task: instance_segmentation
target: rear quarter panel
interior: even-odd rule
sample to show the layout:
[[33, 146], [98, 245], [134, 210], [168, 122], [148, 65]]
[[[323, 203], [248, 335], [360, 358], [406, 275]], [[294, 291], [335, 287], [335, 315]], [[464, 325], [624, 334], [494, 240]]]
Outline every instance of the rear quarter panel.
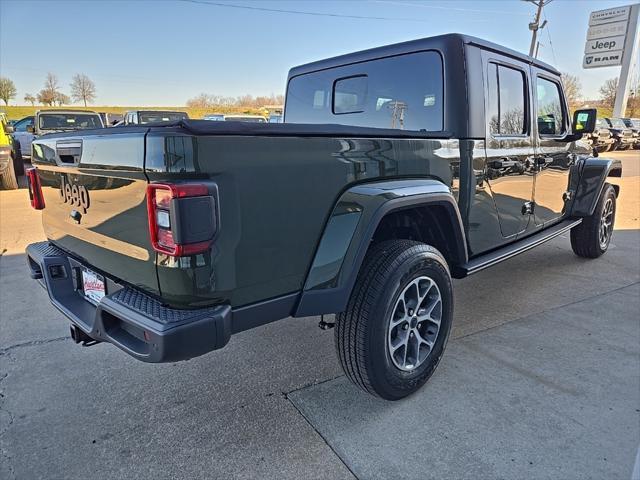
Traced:
[[[176, 173], [175, 177], [206, 178], [215, 181], [219, 188], [220, 214], [220, 232], [215, 241], [211, 257], [178, 261], [160, 255], [158, 265], [160, 287], [164, 297], [171, 302], [190, 305], [228, 300], [234, 308], [301, 290], [327, 220], [341, 194], [350, 186], [383, 178], [436, 178], [448, 186], [454, 186], [454, 171], [458, 172], [459, 152], [450, 150], [449, 141], [416, 139], [371, 139], [315, 137], [269, 137], [199, 136], [197, 140], [196, 153], [191, 172]], [[166, 174], [148, 172], [149, 178], [166, 178]]]

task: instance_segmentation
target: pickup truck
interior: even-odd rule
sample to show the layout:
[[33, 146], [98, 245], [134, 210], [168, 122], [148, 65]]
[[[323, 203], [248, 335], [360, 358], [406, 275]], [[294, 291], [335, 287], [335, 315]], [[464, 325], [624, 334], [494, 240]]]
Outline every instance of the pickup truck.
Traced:
[[143, 125], [153, 123], [170, 123], [175, 121], [188, 119], [187, 113], [179, 111], [140, 110], [139, 110], [134, 111], [129, 111], [124, 115], [124, 119], [122, 123], [118, 123], [119, 126], [126, 125]]
[[606, 117], [602, 119], [608, 127], [615, 141], [614, 145], [611, 149], [616, 150], [623, 150], [632, 149], [635, 142], [635, 138], [632, 129], [627, 127], [624, 121], [620, 118], [610, 118]]
[[559, 72], [543, 62], [492, 43], [459, 34], [449, 34], [364, 51], [295, 67], [289, 71], [283, 124], [183, 120], [171, 124], [127, 127], [44, 137], [33, 143], [33, 169], [28, 174], [32, 207], [40, 209], [48, 241], [27, 246], [30, 275], [46, 287], [53, 304], [71, 320], [71, 337], [78, 343], [108, 342], [144, 362], [172, 362], [196, 357], [224, 346], [234, 334], [287, 317], [321, 316], [321, 327], [334, 327], [337, 354], [347, 376], [365, 391], [393, 401], [417, 391], [431, 377], [443, 354], [453, 320], [453, 279], [466, 277], [566, 233], [579, 257], [596, 258], [607, 252], [612, 236], [619, 188], [606, 180], [622, 174], [620, 161], [597, 158], [580, 138], [594, 129], [596, 110], [577, 110], [570, 119]]
[[640, 119], [636, 118], [622, 118], [621, 120], [623, 121], [625, 126], [632, 131], [632, 134], [634, 139], [633, 148], [636, 149], [640, 149]]
[[592, 147], [599, 153], [605, 152], [613, 149], [616, 145], [616, 141], [612, 134], [608, 125], [603, 119], [597, 119], [595, 128], [593, 132], [584, 136], [584, 139], [589, 142]]
[[[26, 125], [26, 132], [33, 134], [32, 143], [33, 139], [46, 134], [67, 132], [79, 130], [89, 130], [100, 129], [104, 127], [103, 121], [97, 112], [82, 110], [73, 110], [49, 109], [37, 111], [33, 123]], [[27, 150], [31, 149], [29, 144]]]

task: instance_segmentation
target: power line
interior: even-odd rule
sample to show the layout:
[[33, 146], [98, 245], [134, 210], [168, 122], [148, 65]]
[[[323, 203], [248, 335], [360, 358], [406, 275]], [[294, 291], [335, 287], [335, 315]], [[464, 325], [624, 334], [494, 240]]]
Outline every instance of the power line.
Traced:
[[185, 3], [189, 3], [219, 7], [240, 9], [276, 13], [293, 14], [300, 15], [326, 17], [365, 20], [400, 21], [426, 23], [431, 23], [434, 21], [427, 19], [392, 17], [370, 16], [353, 15], [337, 14], [321, 12], [315, 12], [295, 10], [261, 7], [246, 5], [236, 5], [204, 0], [177, 0]]
[[527, 16], [530, 14], [516, 12], [480, 9], [472, 9], [459, 7], [443, 6], [421, 3], [402, 2], [390, 0], [371, 0], [376, 3], [396, 5], [432, 9], [437, 9], [449, 11], [457, 11], [473, 13], [500, 14], [513, 16], [514, 15]]
[[[552, 41], [550, 30], [550, 28], [547, 28], [548, 39], [552, 54], [554, 63], [554, 65], [558, 65], [557, 59]], [[547, 21], [546, 14], [544, 14], [544, 19], [546, 23]]]

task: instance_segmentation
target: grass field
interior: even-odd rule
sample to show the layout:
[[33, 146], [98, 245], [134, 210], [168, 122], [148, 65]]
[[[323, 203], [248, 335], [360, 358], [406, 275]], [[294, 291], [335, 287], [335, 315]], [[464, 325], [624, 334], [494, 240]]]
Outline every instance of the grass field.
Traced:
[[0, 112], [5, 112], [9, 120], [16, 120], [34, 114], [37, 110], [58, 109], [60, 108], [72, 110], [90, 110], [98, 112], [117, 113], [123, 113], [132, 110], [166, 110], [187, 112], [190, 118], [198, 119], [209, 113], [262, 114], [266, 114], [266, 111], [258, 108], [236, 107], [225, 107], [206, 109], [179, 107], [165, 107], [113, 106], [89, 106], [85, 108], [80, 106], [45, 107], [43, 106], [10, 106], [0, 106]]

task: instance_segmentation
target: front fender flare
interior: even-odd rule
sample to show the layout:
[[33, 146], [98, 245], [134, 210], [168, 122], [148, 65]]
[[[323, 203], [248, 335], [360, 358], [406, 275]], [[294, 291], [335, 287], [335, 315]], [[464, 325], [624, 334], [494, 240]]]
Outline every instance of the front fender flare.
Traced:
[[336, 204], [328, 220], [306, 279], [305, 285], [294, 316], [299, 317], [341, 312], [345, 310], [359, 271], [376, 229], [384, 216], [391, 212], [418, 206], [438, 205], [443, 206], [450, 212], [455, 238], [455, 264], [464, 264], [467, 260], [467, 249], [463, 225], [457, 204], [449, 188], [440, 181], [431, 179], [411, 179], [405, 180], [386, 181], [357, 185], [344, 192]]
[[[578, 183], [574, 200], [572, 205], [571, 212], [571, 217], [586, 217], [592, 215], [595, 210], [598, 200], [606, 182], [606, 178], [611, 176], [620, 177], [622, 173], [622, 165], [620, 160], [607, 159], [598, 157], [599, 158], [587, 158], [584, 163]], [[616, 195], [620, 192], [616, 187]]]

